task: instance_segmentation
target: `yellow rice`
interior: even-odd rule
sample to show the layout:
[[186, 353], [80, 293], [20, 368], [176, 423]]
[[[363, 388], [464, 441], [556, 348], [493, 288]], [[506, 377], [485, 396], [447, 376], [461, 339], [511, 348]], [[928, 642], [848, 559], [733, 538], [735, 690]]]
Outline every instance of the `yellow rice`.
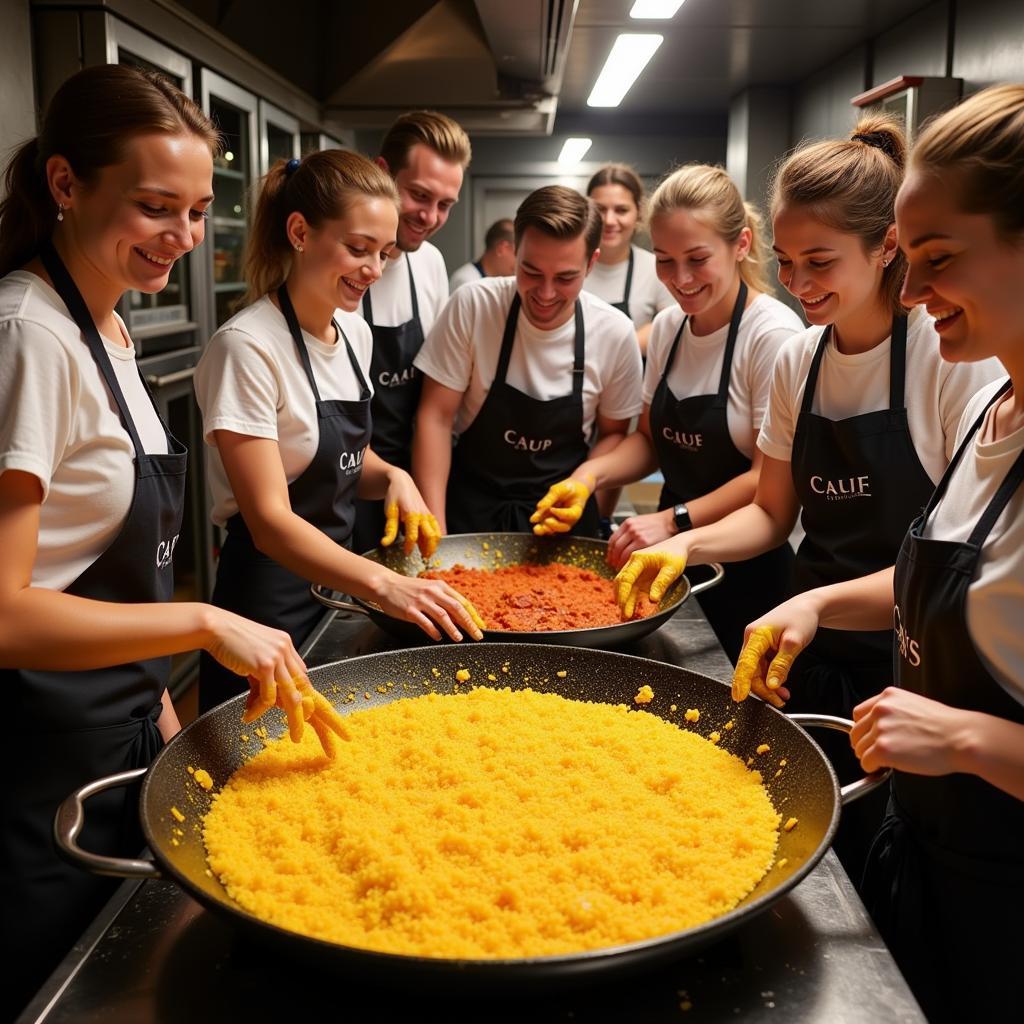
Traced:
[[367, 949], [424, 956], [459, 958], [533, 957], [613, 946], [696, 926], [733, 908], [772, 866], [780, 821], [756, 772], [707, 740], [648, 713], [610, 705], [569, 701], [555, 694], [478, 688], [464, 694], [404, 699], [346, 716], [353, 738], [328, 762], [310, 729], [299, 746], [285, 738], [270, 745], [236, 772], [215, 800], [203, 826], [209, 864], [237, 903], [262, 919], [313, 937]]

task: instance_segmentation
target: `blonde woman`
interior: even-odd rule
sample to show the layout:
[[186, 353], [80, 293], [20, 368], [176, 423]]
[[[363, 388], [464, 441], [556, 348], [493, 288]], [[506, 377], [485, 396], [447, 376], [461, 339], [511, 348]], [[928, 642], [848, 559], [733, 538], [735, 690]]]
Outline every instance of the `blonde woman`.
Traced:
[[[659, 185], [650, 202], [650, 228], [658, 276], [676, 303], [657, 315], [653, 325], [643, 386], [643, 407], [638, 430], [612, 452], [587, 459], [571, 474], [568, 500], [557, 496], [567, 485], [558, 483], [537, 508], [537, 532], [559, 532], [574, 511], [571, 493], [631, 483], [660, 467], [665, 479], [657, 513], [630, 518], [610, 537], [608, 561], [620, 567], [632, 551], [715, 521], [748, 503], [753, 497], [762, 456], [754, 444], [767, 403], [771, 369], [780, 346], [803, 327], [794, 313], [772, 296], [765, 275], [760, 219], [722, 168], [692, 164], [675, 171]], [[745, 624], [787, 593], [792, 553], [784, 539], [772, 550], [728, 567], [725, 582], [699, 599], [721, 643], [733, 661], [739, 652]]]

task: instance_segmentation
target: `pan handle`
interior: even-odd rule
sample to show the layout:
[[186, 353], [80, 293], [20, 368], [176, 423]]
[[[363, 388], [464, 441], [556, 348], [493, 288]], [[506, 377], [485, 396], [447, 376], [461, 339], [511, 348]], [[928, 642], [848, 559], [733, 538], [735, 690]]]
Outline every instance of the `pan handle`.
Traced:
[[98, 779], [79, 788], [61, 803], [54, 820], [54, 837], [59, 853], [73, 865], [99, 875], [123, 878], [142, 879], [157, 879], [163, 877], [153, 860], [109, 857], [88, 852], [78, 845], [77, 839], [85, 823], [84, 801], [97, 794], [112, 788], [129, 784], [139, 779], [146, 774], [148, 768], [138, 768], [125, 771]]
[[[840, 803], [845, 805], [869, 793], [888, 781], [892, 773], [892, 769], [886, 768], [868, 774], [863, 777], [840, 788]], [[804, 727], [815, 726], [845, 732], [848, 736], [854, 725], [852, 721], [838, 717], [818, 714], [796, 713], [786, 716], [792, 721]]]
[[369, 611], [364, 607], [354, 602], [342, 600], [333, 596], [334, 592], [320, 584], [313, 583], [310, 587], [313, 597], [322, 604], [333, 609], [357, 613], [368, 617]]
[[724, 577], [725, 573], [723, 566], [719, 563], [707, 563], [707, 567], [713, 570], [714, 575], [709, 579], [692, 586], [689, 592], [690, 596], [695, 596], [709, 589], [718, 585]]

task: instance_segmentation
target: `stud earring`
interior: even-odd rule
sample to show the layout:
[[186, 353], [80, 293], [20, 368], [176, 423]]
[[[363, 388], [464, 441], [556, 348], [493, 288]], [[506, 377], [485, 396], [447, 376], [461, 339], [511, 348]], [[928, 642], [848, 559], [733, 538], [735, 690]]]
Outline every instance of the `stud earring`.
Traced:
[[58, 213], [56, 218], [58, 222], [63, 222], [64, 218], [64, 211], [65, 207], [62, 203], [58, 203]]
[[304, 251], [304, 247], [300, 244], [295, 244], [294, 248], [296, 252], [302, 253]]

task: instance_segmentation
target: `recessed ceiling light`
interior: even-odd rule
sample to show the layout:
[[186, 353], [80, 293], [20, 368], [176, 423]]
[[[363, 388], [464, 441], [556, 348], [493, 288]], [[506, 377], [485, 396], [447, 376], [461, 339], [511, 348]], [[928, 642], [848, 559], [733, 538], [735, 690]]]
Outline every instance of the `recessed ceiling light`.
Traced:
[[659, 34], [636, 34], [628, 33], [618, 35], [587, 102], [590, 107], [617, 107], [663, 41], [663, 36]]
[[636, 0], [630, 12], [631, 19], [667, 20], [671, 19], [682, 5], [683, 0]]
[[570, 137], [565, 140], [558, 158], [559, 165], [565, 167], [574, 166], [580, 162], [592, 144], [592, 139], [585, 137]]

